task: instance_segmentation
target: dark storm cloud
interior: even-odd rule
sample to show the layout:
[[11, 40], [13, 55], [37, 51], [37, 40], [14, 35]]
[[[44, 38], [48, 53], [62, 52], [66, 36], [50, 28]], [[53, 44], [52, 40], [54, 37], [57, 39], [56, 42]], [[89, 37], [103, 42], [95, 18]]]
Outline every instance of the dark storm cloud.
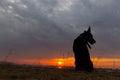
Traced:
[[[59, 50], [63, 50], [63, 51], [67, 50], [71, 51], [72, 43], [73, 39], [78, 35], [84, 31], [90, 24], [92, 27], [92, 31], [95, 36], [97, 43], [94, 49], [92, 49], [96, 52], [93, 52], [92, 56], [113, 57], [118, 57], [120, 54], [119, 55], [119, 50], [120, 44], [119, 46], [120, 36], [119, 38], [120, 30], [120, 22], [119, 24], [120, 18], [120, 7], [119, 5], [120, 1], [116, 0], [99, 0], [101, 1], [95, 0], [30, 0], [1, 0], [0, 3], [0, 47], [1, 52], [4, 51], [11, 49], [22, 50], [28, 50], [32, 49], [40, 52], [43, 53], [50, 55], [52, 54], [56, 55], [55, 51]], [[33, 53], [36, 55], [39, 53]], [[46, 50], [42, 50], [45, 49], [46, 47]]]

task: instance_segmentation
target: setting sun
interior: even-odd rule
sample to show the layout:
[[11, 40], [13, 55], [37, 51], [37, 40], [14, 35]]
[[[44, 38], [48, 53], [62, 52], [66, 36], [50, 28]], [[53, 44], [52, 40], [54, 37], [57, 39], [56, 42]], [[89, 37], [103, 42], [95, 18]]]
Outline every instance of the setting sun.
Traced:
[[58, 65], [62, 65], [64, 63], [62, 61], [58, 61]]
[[64, 65], [64, 63], [63, 59], [59, 59], [57, 62], [57, 67], [61, 69]]

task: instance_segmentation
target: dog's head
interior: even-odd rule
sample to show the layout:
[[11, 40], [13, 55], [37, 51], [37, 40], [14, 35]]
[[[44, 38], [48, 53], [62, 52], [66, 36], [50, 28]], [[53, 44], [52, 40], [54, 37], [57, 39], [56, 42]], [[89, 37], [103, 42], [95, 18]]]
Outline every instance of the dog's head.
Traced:
[[87, 31], [84, 31], [84, 36], [85, 40], [91, 44], [92, 44], [96, 43], [95, 38], [94, 40], [92, 33], [91, 35], [91, 30], [90, 25]]

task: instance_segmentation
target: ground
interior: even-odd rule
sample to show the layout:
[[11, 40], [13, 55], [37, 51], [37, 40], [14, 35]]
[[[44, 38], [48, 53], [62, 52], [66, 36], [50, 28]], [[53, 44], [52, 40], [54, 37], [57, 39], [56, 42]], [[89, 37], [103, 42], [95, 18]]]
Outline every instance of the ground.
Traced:
[[0, 80], [120, 80], [120, 70], [106, 69], [95, 69], [95, 71], [91, 73], [90, 72], [76, 71], [75, 72], [74, 68], [63, 68], [59, 69], [54, 67], [46, 66], [48, 67], [42, 66], [38, 66], [22, 65], [6, 64], [0, 64]]

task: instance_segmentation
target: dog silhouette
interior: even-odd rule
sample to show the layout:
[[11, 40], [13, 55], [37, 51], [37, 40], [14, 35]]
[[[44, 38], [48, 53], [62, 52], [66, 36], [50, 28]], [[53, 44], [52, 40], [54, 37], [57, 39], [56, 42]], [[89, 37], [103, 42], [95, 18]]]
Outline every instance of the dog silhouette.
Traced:
[[92, 33], [91, 35], [91, 30], [90, 25], [87, 31], [85, 31], [76, 38], [73, 43], [73, 50], [75, 58], [75, 69], [81, 71], [79, 70], [83, 71], [87, 71], [92, 72], [94, 70], [92, 61], [91, 61], [89, 52], [88, 48], [92, 49], [91, 48], [90, 43], [92, 45], [97, 42], [94, 40]]

